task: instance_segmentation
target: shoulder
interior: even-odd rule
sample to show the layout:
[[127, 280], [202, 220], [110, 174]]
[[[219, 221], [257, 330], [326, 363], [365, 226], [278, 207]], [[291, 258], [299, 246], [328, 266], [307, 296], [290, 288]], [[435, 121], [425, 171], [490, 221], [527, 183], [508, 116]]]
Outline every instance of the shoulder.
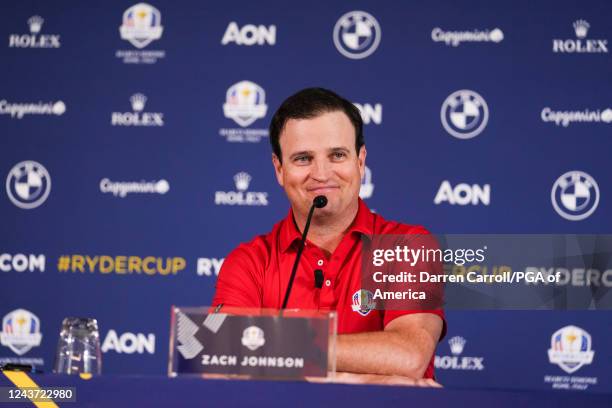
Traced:
[[431, 233], [424, 226], [420, 225], [415, 225], [402, 223], [395, 221], [391, 220], [387, 220], [379, 214], [374, 214], [374, 226], [373, 230], [374, 234], [392, 234], [396, 235], [403, 234], [419, 234], [428, 235]]
[[228, 254], [224, 263], [237, 263], [267, 264], [277, 244], [284, 220], [281, 220], [273, 226], [273, 228], [268, 233], [257, 235], [249, 241], [240, 243], [237, 247]]

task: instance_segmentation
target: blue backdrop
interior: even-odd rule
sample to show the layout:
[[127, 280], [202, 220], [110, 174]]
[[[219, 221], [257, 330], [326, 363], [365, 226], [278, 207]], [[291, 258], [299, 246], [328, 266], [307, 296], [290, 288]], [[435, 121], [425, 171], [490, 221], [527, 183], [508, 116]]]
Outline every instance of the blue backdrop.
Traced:
[[[266, 231], [287, 213], [288, 203], [273, 174], [266, 130], [272, 114], [285, 97], [306, 86], [323, 86], [334, 90], [362, 107], [370, 173], [361, 192], [369, 206], [389, 219], [424, 225], [435, 233], [611, 233], [612, 227], [609, 166], [612, 81], [610, 51], [612, 4], [608, 1], [511, 1], [323, 2], [189, 2], [156, 1], [150, 4], [128, 2], [30, 1], [4, 2], [0, 16], [0, 138], [0, 177], [6, 177], [0, 202], [0, 314], [3, 319], [0, 361], [36, 362], [51, 370], [61, 321], [65, 316], [80, 315], [98, 318], [104, 350], [104, 373], [166, 373], [170, 305], [209, 305], [220, 262], [236, 245]], [[611, 392], [611, 312], [448, 312], [449, 333], [438, 348], [437, 374], [444, 385], [545, 389], [558, 387]], [[563, 329], [579, 336], [579, 348], [569, 350], [579, 359], [594, 351], [592, 361], [570, 367], [550, 360], [554, 332]], [[600, 271], [599, 285], [612, 286], [612, 272]]]

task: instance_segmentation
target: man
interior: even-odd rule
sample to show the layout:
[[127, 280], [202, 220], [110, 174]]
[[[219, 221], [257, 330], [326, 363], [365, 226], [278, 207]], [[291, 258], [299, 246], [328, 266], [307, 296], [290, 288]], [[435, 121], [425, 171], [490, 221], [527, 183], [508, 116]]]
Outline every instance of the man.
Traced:
[[[338, 311], [337, 371], [403, 377], [410, 379], [433, 378], [433, 352], [444, 331], [444, 316], [442, 310], [385, 311], [351, 307], [362, 298], [360, 273], [361, 269], [361, 234], [428, 234], [425, 229], [389, 221], [371, 212], [359, 197], [361, 181], [364, 174], [366, 154], [360, 113], [350, 102], [328, 90], [308, 87], [285, 100], [272, 119], [270, 127], [270, 141], [273, 151], [272, 160], [278, 182], [284, 189], [291, 205], [288, 216], [273, 227], [272, 231], [236, 248], [226, 259], [219, 274], [213, 304], [244, 307], [281, 308], [303, 229], [314, 197], [324, 195], [328, 200], [326, 207], [315, 210], [304, 251], [299, 265], [287, 307]], [[323, 270], [324, 282], [320, 289], [315, 287], [315, 270]]]

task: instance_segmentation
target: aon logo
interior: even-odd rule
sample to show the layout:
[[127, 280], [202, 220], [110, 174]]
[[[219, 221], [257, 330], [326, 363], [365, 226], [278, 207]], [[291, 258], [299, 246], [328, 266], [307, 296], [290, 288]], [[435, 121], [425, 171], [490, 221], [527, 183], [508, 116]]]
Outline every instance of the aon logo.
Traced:
[[135, 353], [142, 354], [146, 351], [149, 354], [155, 354], [155, 335], [152, 333], [146, 335], [141, 333], [132, 333], [128, 332], [124, 333], [119, 336], [116, 331], [110, 329], [104, 341], [101, 350], [105, 353], [112, 350], [118, 353], [122, 353], [131, 354]]
[[251, 24], [247, 24], [240, 29], [236, 22], [230, 22], [221, 41], [222, 45], [226, 45], [230, 43], [235, 43], [238, 45], [244, 45], [248, 46], [257, 45], [275, 45], [276, 41], [276, 25], [271, 25], [267, 27], [263, 25], [256, 26]]
[[482, 186], [475, 184], [470, 185], [466, 183], [460, 183], [453, 187], [448, 180], [444, 180], [441, 184], [437, 193], [434, 199], [434, 203], [438, 205], [442, 203], [447, 202], [452, 205], [477, 205], [481, 204], [487, 206], [490, 204], [490, 194], [491, 188], [489, 184]]

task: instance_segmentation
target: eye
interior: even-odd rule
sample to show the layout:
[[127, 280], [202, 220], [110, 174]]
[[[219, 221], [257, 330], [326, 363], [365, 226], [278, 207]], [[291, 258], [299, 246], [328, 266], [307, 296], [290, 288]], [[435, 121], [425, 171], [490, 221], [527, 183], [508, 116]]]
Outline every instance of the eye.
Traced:
[[335, 160], [341, 160], [343, 159], [347, 156], [345, 152], [340, 151], [332, 153], [332, 158]]
[[296, 156], [293, 161], [299, 164], [306, 163], [310, 162], [311, 158], [310, 156], [306, 155], [299, 155], [301, 156]]

